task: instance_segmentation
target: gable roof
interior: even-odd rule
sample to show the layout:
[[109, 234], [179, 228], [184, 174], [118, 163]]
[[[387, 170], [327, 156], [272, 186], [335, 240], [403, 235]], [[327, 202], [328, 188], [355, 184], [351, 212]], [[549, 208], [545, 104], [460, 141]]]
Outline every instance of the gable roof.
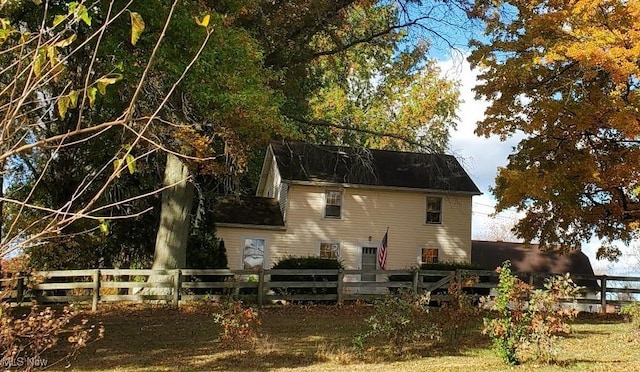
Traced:
[[[526, 247], [524, 243], [484, 241], [472, 240], [471, 262], [486, 270], [493, 270], [502, 265], [503, 261], [509, 260], [514, 271], [524, 273], [546, 273], [562, 275], [568, 272], [573, 275], [595, 276], [594, 272], [588, 257], [579, 249], [566, 254], [559, 254], [540, 250], [538, 244], [530, 244]], [[590, 288], [599, 288], [595, 279], [591, 280], [575, 279], [576, 284]]]
[[476, 195], [482, 194], [454, 156], [449, 155], [405, 152], [355, 148], [340, 146], [315, 145], [299, 142], [271, 143], [271, 148], [275, 157], [282, 180], [305, 182], [333, 183], [377, 187], [386, 187], [468, 193]]
[[217, 224], [236, 224], [260, 226], [284, 227], [284, 221], [278, 200], [271, 198], [250, 196], [234, 197], [236, 196], [218, 197], [215, 212], [215, 220]]

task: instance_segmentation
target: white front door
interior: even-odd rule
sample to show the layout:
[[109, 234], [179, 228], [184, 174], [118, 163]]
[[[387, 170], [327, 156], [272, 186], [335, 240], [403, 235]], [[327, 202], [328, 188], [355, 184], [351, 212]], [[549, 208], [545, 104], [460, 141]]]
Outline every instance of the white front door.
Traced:
[[[369, 271], [370, 270], [377, 270], [377, 247], [362, 247], [361, 269]], [[368, 275], [362, 274], [361, 277], [361, 281], [376, 281], [376, 275], [372, 274]]]

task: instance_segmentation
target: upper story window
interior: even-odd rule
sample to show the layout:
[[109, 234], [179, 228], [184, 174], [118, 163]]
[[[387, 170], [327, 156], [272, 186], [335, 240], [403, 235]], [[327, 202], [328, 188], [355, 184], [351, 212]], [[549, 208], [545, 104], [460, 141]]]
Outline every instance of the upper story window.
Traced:
[[320, 243], [320, 258], [329, 259], [338, 259], [340, 254], [340, 243], [332, 242], [324, 242]]
[[331, 190], [325, 192], [325, 202], [326, 200], [325, 209], [325, 218], [341, 218], [342, 207], [343, 199], [343, 191]]
[[438, 254], [439, 250], [437, 248], [433, 248], [423, 247], [421, 251], [421, 263], [425, 264], [429, 264], [438, 263]]
[[428, 224], [442, 224], [442, 197], [428, 196], [426, 198], [426, 218], [425, 222]]

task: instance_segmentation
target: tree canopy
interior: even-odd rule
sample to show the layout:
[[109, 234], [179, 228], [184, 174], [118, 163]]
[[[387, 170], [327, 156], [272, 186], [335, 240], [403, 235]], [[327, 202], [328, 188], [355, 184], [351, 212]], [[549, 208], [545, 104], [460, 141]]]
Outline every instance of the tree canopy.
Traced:
[[572, 249], [594, 236], [607, 240], [629, 240], [640, 221], [640, 94], [640, 5], [639, 1], [597, 0], [557, 1], [525, 0], [485, 1], [479, 0], [473, 15], [486, 21], [485, 40], [476, 42], [469, 61], [482, 71], [476, 94], [491, 101], [484, 120], [478, 124], [477, 133], [484, 136], [497, 135], [503, 138], [519, 133], [525, 135], [512, 154], [506, 167], [500, 168], [493, 191], [498, 200], [497, 211], [513, 207], [527, 214], [516, 226], [518, 236], [529, 241], [538, 240], [545, 246]]
[[[51, 262], [49, 268], [76, 265], [112, 265], [115, 258], [127, 266], [149, 255], [154, 227], [174, 232], [178, 222], [188, 230], [188, 212], [198, 213], [198, 205], [208, 205], [210, 196], [194, 196], [191, 188], [176, 202], [185, 213], [168, 223], [158, 194], [161, 190], [170, 201], [172, 191], [205, 176], [226, 184], [227, 176], [245, 173], [253, 154], [272, 138], [304, 138], [313, 142], [442, 151], [446, 148], [458, 101], [457, 85], [443, 77], [428, 56], [429, 38], [411, 39], [414, 27], [436, 38], [437, 22], [446, 22], [447, 9], [457, 2], [334, 0], [286, 1], [142, 1], [104, 0], [89, 4], [71, 1], [4, 1], [0, 7], [0, 93], [0, 115], [2, 119], [1, 167], [7, 193], [0, 198], [3, 224], [0, 254], [26, 243], [38, 246], [42, 263]], [[161, 183], [168, 165], [180, 167], [177, 178]], [[55, 236], [54, 245], [42, 244]], [[52, 258], [67, 255], [61, 262]]]

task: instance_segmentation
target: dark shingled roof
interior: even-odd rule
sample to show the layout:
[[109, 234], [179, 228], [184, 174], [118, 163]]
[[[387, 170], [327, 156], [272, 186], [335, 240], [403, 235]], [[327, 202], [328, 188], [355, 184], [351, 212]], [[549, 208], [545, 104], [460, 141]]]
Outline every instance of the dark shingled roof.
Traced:
[[312, 145], [305, 143], [295, 142], [293, 143], [273, 143], [272, 147], [281, 176], [284, 180], [299, 181], [311, 181], [376, 186], [395, 187], [481, 194], [477, 187], [456, 159], [452, 155], [416, 153], [331, 146]]
[[[564, 274], [568, 272], [573, 275], [594, 276], [594, 271], [588, 258], [582, 251], [578, 250], [565, 254], [541, 251], [537, 244], [529, 244], [526, 248], [523, 243], [483, 241], [472, 240], [471, 262], [486, 270], [493, 270], [502, 265], [503, 261], [510, 260], [513, 271], [524, 273], [539, 273]], [[596, 280], [585, 280], [575, 279], [576, 284], [596, 290], [600, 290]]]
[[278, 200], [271, 198], [249, 196], [238, 197], [230, 196], [228, 197], [222, 197], [218, 198], [215, 214], [215, 219], [217, 223], [228, 223], [270, 226], [280, 226], [284, 227], [284, 223]]

